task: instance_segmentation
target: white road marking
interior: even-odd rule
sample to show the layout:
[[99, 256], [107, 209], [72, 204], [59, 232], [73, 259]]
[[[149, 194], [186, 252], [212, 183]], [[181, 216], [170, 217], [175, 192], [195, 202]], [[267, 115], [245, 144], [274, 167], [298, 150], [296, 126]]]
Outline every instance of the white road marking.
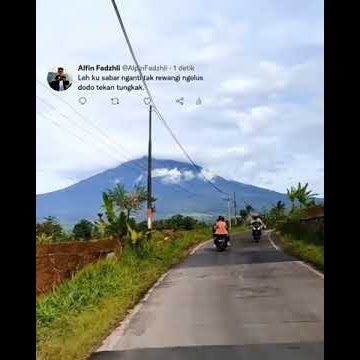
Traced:
[[200, 248], [208, 243], [212, 241], [212, 239], [210, 240], [208, 240], [196, 246], [190, 253], [190, 255], [192, 255]]

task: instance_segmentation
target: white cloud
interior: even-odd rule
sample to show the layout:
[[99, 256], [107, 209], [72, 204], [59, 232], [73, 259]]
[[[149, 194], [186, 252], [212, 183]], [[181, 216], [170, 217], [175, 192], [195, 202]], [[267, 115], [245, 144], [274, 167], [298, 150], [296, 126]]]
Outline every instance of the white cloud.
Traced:
[[209, 170], [203, 169], [199, 173], [189, 170], [180, 171], [179, 169], [175, 168], [170, 169], [164, 168], [157, 168], [152, 171], [152, 176], [161, 178], [161, 182], [168, 184], [176, 184], [184, 181], [188, 181], [192, 180], [196, 178], [205, 182], [204, 177], [209, 180], [213, 180], [215, 178], [215, 174]]
[[210, 170], [206, 169], [202, 169], [201, 174], [198, 174], [198, 176], [202, 181], [204, 176], [207, 180], [215, 180], [213, 179], [217, 176]]
[[183, 177], [185, 181], [188, 181], [194, 179], [195, 177], [194, 173], [191, 171], [184, 171], [182, 174]]
[[231, 51], [229, 47], [225, 45], [217, 44], [212, 44], [214, 45], [209, 45], [203, 48], [195, 54], [194, 53], [193, 61], [202, 63], [206, 63], [213, 62], [219, 60], [225, 59], [230, 55]]
[[162, 182], [164, 183], [171, 184], [175, 184], [180, 182], [182, 178], [182, 173], [176, 168], [171, 169], [161, 168], [157, 168], [159, 169], [154, 169], [152, 172], [152, 176], [155, 177], [160, 177]]
[[234, 111], [227, 114], [237, 120], [237, 123], [241, 130], [246, 134], [250, 134], [269, 125], [269, 122], [276, 118], [276, 111], [269, 107], [265, 106], [258, 106], [254, 107], [247, 111]]
[[[140, 64], [166, 63], [170, 65], [194, 64], [197, 72], [205, 77], [203, 82], [186, 83], [148, 84], [163, 115], [183, 145], [196, 161], [214, 174], [262, 186], [272, 183], [271, 188], [282, 191], [286, 190], [287, 177], [312, 179], [316, 192], [323, 192], [323, 174], [317, 171], [323, 164], [323, 73], [323, 0], [305, 0], [298, 4], [282, 0], [271, 2], [265, 0], [225, 1], [189, 0], [173, 1], [170, 9], [166, 0], [158, 0], [156, 7], [144, 0], [122, 2], [121, 11]], [[78, 104], [79, 93], [75, 79], [73, 86], [61, 96], [109, 136], [105, 139], [94, 138], [75, 124], [91, 129], [89, 122], [84, 122], [54, 95], [37, 85], [37, 94], [58, 108], [51, 111], [39, 101], [37, 111], [57, 122], [58, 126], [40, 117], [37, 121], [37, 193], [58, 189], [120, 164], [130, 158], [136, 158], [146, 154], [148, 112], [141, 93], [120, 94], [121, 106], [112, 106], [109, 99], [116, 94], [102, 92], [86, 94], [88, 101], [85, 107]], [[48, 14], [56, 10], [48, 1], [38, 0], [37, 5], [37, 78], [44, 80], [48, 69], [60, 63], [74, 72], [78, 64], [131, 64], [132, 60], [118, 26], [117, 20], [110, 3], [106, 6], [96, 2], [89, 8], [85, 0], [63, 0], [62, 6], [73, 10], [62, 15], [63, 27], [55, 26]], [[185, 161], [184, 157], [160, 122], [153, 116], [154, 156]], [[162, 174], [171, 181], [186, 181], [195, 175], [190, 172], [179, 175], [175, 172]], [[174, 99], [185, 96], [185, 106], [180, 106]], [[114, 147], [114, 142], [126, 149], [126, 154]], [[73, 121], [65, 120], [58, 111], [66, 113]], [[199, 96], [202, 100], [202, 106], [194, 105]]]
[[232, 74], [230, 79], [226, 79], [221, 82], [219, 90], [221, 94], [228, 95], [238, 95], [244, 97], [250, 97], [254, 98], [263, 96], [267, 96], [270, 99], [275, 101], [283, 95], [293, 95], [297, 96], [306, 94], [310, 95], [315, 94], [319, 97], [323, 92], [323, 84], [324, 80], [323, 67], [323, 60], [317, 59], [312, 59], [304, 62], [296, 63], [290, 66], [284, 66], [275, 62], [265, 61], [261, 61], [255, 66], [236, 74]]
[[289, 84], [290, 70], [276, 63], [267, 61], [260, 61], [256, 68], [249, 74], [248, 71], [243, 73], [237, 74], [232, 78], [223, 81], [220, 86], [221, 91], [227, 94], [231, 93], [233, 94], [248, 95], [246, 96], [255, 95], [272, 94], [272, 93], [283, 89]]
[[225, 80], [221, 85], [221, 90], [222, 90], [227, 93], [228, 93], [251, 94], [261, 89], [261, 83], [258, 79], [249, 77], [241, 77], [243, 78]]

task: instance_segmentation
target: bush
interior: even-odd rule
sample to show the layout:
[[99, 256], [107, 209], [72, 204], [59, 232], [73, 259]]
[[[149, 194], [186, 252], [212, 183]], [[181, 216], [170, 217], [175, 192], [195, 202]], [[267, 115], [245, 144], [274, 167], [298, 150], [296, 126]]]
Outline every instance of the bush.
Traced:
[[289, 218], [283, 222], [278, 224], [277, 229], [279, 231], [283, 234], [287, 234], [290, 235], [296, 239], [302, 239], [309, 242], [314, 243], [322, 243], [323, 245], [324, 239], [324, 234], [323, 227], [319, 227], [319, 229], [315, 231], [311, 228], [301, 223], [299, 219]]
[[197, 225], [197, 221], [194, 219], [188, 216], [184, 217], [182, 225], [185, 231], [186, 230], [190, 230], [195, 229], [196, 225]]
[[153, 222], [153, 228], [157, 230], [192, 230], [196, 228], [204, 227], [205, 222], [200, 223], [195, 219], [189, 216], [184, 216], [180, 214], [178, 214], [166, 219], [161, 219]]
[[62, 232], [62, 228], [55, 217], [49, 216], [50, 217], [46, 217], [42, 223], [37, 223], [36, 226], [36, 235], [44, 234], [48, 236], [60, 235]]
[[51, 216], [47, 216], [42, 223], [37, 223], [36, 226], [36, 234], [37, 240], [42, 241], [46, 238], [47, 242], [54, 241], [52, 242], [58, 241], [62, 241], [67, 238], [67, 234], [66, 233], [58, 222], [56, 218]]
[[80, 240], [90, 240], [92, 237], [94, 229], [94, 224], [91, 222], [85, 219], [83, 219], [73, 227], [73, 234], [75, 239]]

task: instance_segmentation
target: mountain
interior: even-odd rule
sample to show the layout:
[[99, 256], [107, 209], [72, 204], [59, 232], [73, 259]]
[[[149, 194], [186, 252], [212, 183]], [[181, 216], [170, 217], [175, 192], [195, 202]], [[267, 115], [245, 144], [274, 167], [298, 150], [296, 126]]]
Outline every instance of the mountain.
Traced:
[[[198, 165], [197, 171], [189, 164], [177, 161], [153, 159], [152, 165], [153, 169], [153, 196], [157, 199], [155, 203], [156, 212], [155, 219], [167, 217], [179, 213], [205, 219], [213, 220], [214, 217], [221, 214], [226, 215], [228, 211], [226, 195], [220, 193], [203, 178], [202, 172], [208, 179], [211, 175]], [[147, 177], [146, 169], [147, 165], [147, 156], [124, 163], [117, 167], [103, 172], [81, 181], [64, 189], [36, 196], [36, 215], [37, 221], [51, 215], [57, 217], [62, 224], [72, 225], [84, 217], [90, 220], [97, 218], [97, 213], [101, 212], [102, 192], [114, 187], [118, 183], [124, 184], [129, 191], [135, 184], [140, 183], [146, 187]], [[227, 180], [219, 176], [213, 176], [211, 180], [215, 186], [227, 193], [236, 193], [237, 209], [244, 208], [245, 204], [249, 204], [257, 210], [271, 207], [280, 200], [289, 205], [288, 197], [284, 194], [235, 181]], [[146, 208], [137, 214], [138, 219], [146, 219]]]

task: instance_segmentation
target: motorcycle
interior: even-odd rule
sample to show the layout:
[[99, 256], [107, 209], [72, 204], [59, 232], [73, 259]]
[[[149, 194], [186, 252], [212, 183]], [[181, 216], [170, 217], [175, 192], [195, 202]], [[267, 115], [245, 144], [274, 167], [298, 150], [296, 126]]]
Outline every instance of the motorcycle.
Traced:
[[261, 224], [257, 223], [253, 224], [252, 230], [252, 234], [253, 238], [256, 242], [259, 242], [261, 237]]
[[223, 251], [227, 248], [228, 244], [228, 236], [226, 235], [222, 235], [214, 234], [214, 243], [218, 251]]

